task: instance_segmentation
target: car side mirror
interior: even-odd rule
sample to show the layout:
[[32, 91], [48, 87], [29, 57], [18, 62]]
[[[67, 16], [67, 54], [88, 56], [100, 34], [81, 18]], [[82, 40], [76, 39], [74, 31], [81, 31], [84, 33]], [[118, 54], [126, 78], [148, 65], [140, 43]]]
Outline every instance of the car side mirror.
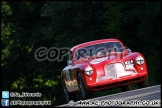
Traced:
[[131, 51], [128, 47], [127, 49], [130, 54], [131, 52]]
[[72, 64], [72, 60], [67, 60], [67, 65], [71, 65]]

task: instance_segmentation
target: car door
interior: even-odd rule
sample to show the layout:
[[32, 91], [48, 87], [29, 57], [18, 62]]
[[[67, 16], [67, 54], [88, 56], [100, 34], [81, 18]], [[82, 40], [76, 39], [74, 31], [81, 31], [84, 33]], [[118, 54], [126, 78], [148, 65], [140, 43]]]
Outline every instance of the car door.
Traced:
[[67, 76], [67, 78], [70, 84], [70, 91], [73, 90], [71, 91], [78, 90], [79, 90], [77, 82], [77, 78], [76, 75], [77, 77], [77, 72], [75, 68], [74, 69], [75, 65], [75, 63], [71, 60], [73, 60], [72, 57], [72, 53], [70, 53], [68, 63], [69, 67], [68, 65]]

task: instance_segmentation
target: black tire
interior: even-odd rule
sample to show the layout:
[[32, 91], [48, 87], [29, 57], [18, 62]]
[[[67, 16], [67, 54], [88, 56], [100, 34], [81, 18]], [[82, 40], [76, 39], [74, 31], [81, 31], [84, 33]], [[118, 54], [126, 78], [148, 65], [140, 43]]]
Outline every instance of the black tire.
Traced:
[[79, 88], [81, 89], [81, 94], [83, 99], [90, 99], [92, 97], [93, 93], [92, 91], [87, 90], [84, 83], [80, 73], [78, 75]]
[[68, 92], [65, 82], [64, 80], [63, 82], [63, 87], [66, 98], [66, 102], [69, 102], [71, 100], [76, 101], [76, 93], [72, 93]]
[[139, 88], [149, 87], [148, 86], [148, 77], [145, 77], [147, 78], [143, 81], [138, 83]]
[[121, 88], [122, 92], [129, 91], [131, 90], [131, 85], [126, 85], [128, 86], [122, 86]]

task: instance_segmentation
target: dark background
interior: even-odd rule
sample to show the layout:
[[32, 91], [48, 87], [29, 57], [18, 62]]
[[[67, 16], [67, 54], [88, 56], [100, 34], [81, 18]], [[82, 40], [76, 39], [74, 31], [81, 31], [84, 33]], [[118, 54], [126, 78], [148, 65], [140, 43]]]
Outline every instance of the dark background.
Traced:
[[[161, 50], [160, 46], [161, 38], [161, 28], [160, 24], [161, 18], [161, 2], [155, 1], [136, 2], [122, 1], [123, 2], [116, 1], [98, 2], [100, 1], [82, 2], [74, 1], [76, 2], [59, 2], [55, 1], [47, 2], [48, 1], [34, 2], [28, 1], [16, 2], [2, 1], [1, 4], [1, 75], [1, 87], [2, 91], [7, 90], [11, 92], [38, 92], [42, 93], [42, 98], [14, 98], [12, 99], [27, 100], [51, 100], [54, 106], [60, 105], [65, 103], [65, 96], [61, 84], [60, 77], [62, 69], [66, 66], [66, 58], [62, 62], [54, 61], [37, 61], [34, 56], [36, 50], [41, 47], [47, 47], [48, 49], [52, 47], [62, 48], [66, 47], [70, 48], [78, 44], [97, 39], [116, 38], [122, 41], [124, 45], [131, 49], [134, 52], [141, 52], [145, 57], [147, 63], [149, 75], [149, 86], [157, 85], [161, 84]], [[110, 94], [120, 92], [119, 88], [105, 91], [95, 92], [93, 96], [96, 97]], [[132, 89], [137, 89], [136, 85], [133, 85]], [[77, 99], [81, 99], [81, 95], [78, 95]]]

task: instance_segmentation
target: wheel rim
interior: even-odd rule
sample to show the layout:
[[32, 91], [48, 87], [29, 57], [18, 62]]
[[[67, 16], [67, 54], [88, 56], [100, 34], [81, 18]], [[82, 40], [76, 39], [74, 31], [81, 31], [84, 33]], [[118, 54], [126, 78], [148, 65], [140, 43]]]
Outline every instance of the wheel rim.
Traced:
[[84, 89], [83, 85], [84, 87], [81, 77], [80, 79], [80, 84], [79, 85], [81, 89], [81, 93], [83, 98], [85, 98], [85, 93]]

